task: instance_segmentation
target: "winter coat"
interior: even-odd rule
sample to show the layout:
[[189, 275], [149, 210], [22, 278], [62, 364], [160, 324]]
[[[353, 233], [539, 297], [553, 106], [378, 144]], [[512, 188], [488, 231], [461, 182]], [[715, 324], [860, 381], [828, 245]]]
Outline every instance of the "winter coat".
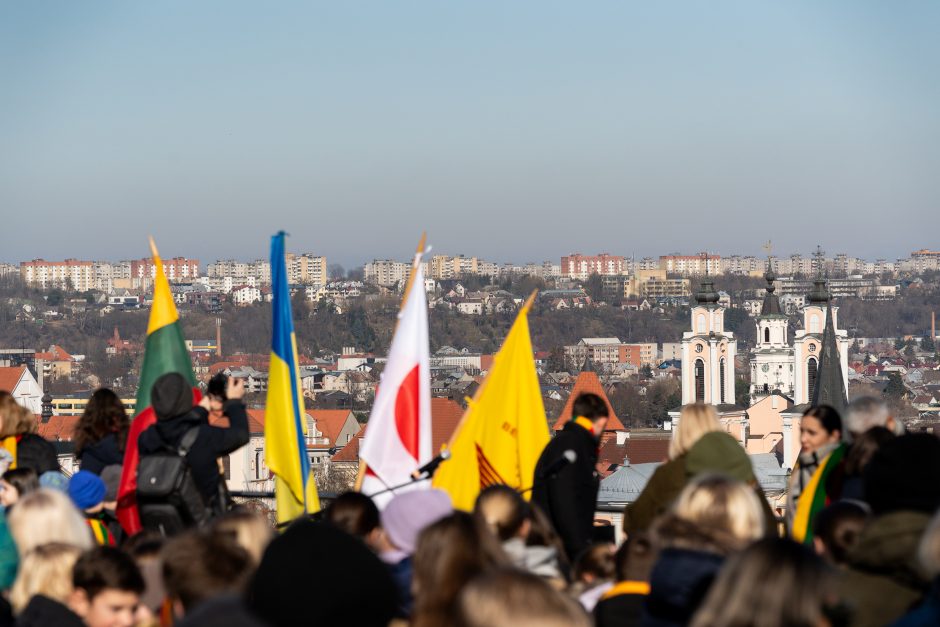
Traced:
[[57, 454], [54, 445], [37, 434], [28, 433], [17, 436], [16, 468], [33, 468], [39, 477], [46, 472], [60, 470]]
[[654, 472], [636, 501], [626, 506], [623, 518], [623, 530], [627, 535], [648, 530], [653, 521], [660, 515], [666, 511], [687, 483], [687, 476], [684, 455], [675, 459], [667, 461], [656, 468]]
[[34, 595], [16, 619], [15, 623], [16, 627], [83, 627], [84, 623], [81, 618], [63, 604], [43, 595]]
[[[600, 480], [596, 468], [598, 457], [598, 442], [592, 433], [572, 420], [565, 425], [561, 432], [552, 439], [542, 452], [535, 469], [532, 499], [550, 519], [563, 544], [569, 560], [573, 563], [580, 554], [592, 544], [593, 523]], [[576, 460], [549, 474], [548, 470], [570, 450], [576, 454]]]
[[894, 623], [890, 627], [934, 627], [940, 624], [940, 578], [935, 579], [928, 595], [922, 604], [910, 612]]
[[238, 400], [230, 400], [225, 403], [224, 414], [229, 417], [230, 426], [226, 428], [210, 426], [208, 422], [208, 413], [203, 407], [196, 407], [185, 414], [167, 419], [159, 420], [141, 433], [138, 440], [138, 446], [141, 457], [168, 449], [176, 450], [185, 434], [194, 426], [198, 426], [199, 433], [187, 456], [187, 461], [190, 467], [194, 481], [208, 506], [213, 504], [219, 492], [221, 478], [217, 459], [233, 452], [248, 443], [249, 437], [247, 414], [244, 404]]
[[[608, 590], [594, 608], [593, 615], [596, 627], [639, 627], [642, 620], [649, 585], [644, 582], [627, 581], [618, 583]], [[647, 588], [646, 592], [641, 590]]]
[[876, 518], [863, 530], [855, 547], [848, 556], [848, 569], [842, 572], [840, 580], [841, 596], [852, 610], [852, 627], [872, 627], [886, 625], [902, 616], [923, 597], [930, 584], [917, 559], [917, 548], [930, 519], [927, 514], [910, 511], [886, 513]]
[[79, 454], [80, 468], [93, 473], [99, 475], [107, 465], [123, 465], [124, 453], [118, 445], [117, 434], [109, 433], [100, 440], [85, 446]]
[[644, 627], [662, 627], [687, 625], [702, 603], [725, 559], [723, 555], [713, 552], [681, 548], [666, 548], [661, 551], [650, 577], [650, 593], [646, 600], [645, 612], [641, 622]]
[[563, 578], [559, 564], [557, 551], [554, 547], [546, 546], [527, 546], [522, 538], [512, 538], [502, 544], [503, 549], [515, 567], [545, 578]]
[[185, 617], [176, 623], [176, 627], [265, 627], [266, 624], [249, 612], [240, 596], [226, 594], [212, 598], [201, 603], [192, 610], [186, 613]]

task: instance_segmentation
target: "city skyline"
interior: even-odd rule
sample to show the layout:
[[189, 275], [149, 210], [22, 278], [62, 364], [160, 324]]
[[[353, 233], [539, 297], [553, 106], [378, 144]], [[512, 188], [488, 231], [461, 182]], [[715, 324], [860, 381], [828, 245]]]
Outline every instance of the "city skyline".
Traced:
[[591, 6], [526, 2], [503, 6], [368, 3], [351, 5], [289, 3], [262, 8], [253, 3], [90, 3], [11, 3], [0, 8], [0, 77], [7, 90], [0, 108], [0, 205], [6, 218], [3, 261], [25, 261], [40, 242], [68, 257], [97, 259], [105, 235], [114, 258], [140, 258], [151, 232], [166, 254], [212, 259], [265, 257], [271, 233], [289, 231], [288, 251], [313, 250], [346, 267], [363, 264], [362, 250], [377, 258], [406, 259], [423, 230], [436, 250], [523, 262], [576, 251], [648, 256], [673, 251], [729, 251], [760, 256], [760, 243], [773, 238], [779, 251], [823, 248], [870, 258], [896, 258], [932, 244], [906, 228], [884, 228], [884, 224], [926, 224], [937, 211], [940, 119], [934, 70], [940, 57], [940, 6], [918, 2], [899, 12], [880, 2], [674, 5], [603, 3]]

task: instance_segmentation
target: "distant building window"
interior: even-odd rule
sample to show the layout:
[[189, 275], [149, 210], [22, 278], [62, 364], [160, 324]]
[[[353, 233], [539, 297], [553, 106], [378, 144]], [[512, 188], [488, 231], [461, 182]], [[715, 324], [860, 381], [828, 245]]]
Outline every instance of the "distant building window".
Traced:
[[704, 361], [700, 359], [695, 361], [694, 370], [694, 382], [695, 396], [693, 400], [696, 402], [704, 402], [705, 398], [705, 388], [704, 365]]
[[770, 341], [770, 330], [768, 326], [764, 331], [764, 339], [765, 343], [769, 343]]
[[812, 315], [810, 318], [810, 333], [819, 333], [819, 317], [816, 315]]
[[725, 389], [725, 360], [723, 357], [719, 362], [720, 395], [720, 403], [724, 404], [726, 402]]
[[808, 401], [811, 402], [815, 395], [815, 391], [817, 382], [817, 372], [818, 364], [816, 359], [810, 358], [807, 363]]

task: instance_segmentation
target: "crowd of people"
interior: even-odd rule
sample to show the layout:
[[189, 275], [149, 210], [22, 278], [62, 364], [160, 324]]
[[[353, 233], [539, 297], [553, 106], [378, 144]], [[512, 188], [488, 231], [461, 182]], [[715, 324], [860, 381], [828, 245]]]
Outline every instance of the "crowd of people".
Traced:
[[137, 439], [142, 459], [165, 450], [189, 460], [187, 478], [204, 503], [201, 517], [182, 513], [171, 526], [164, 510], [149, 516], [141, 509], [144, 530], [130, 535], [118, 524], [115, 508], [129, 434], [129, 420], [117, 396], [105, 389], [95, 392], [76, 428], [74, 445], [82, 469], [68, 478], [59, 470], [54, 447], [36, 434], [36, 418], [0, 391], [0, 505], [0, 625], [101, 627], [223, 625], [230, 627], [283, 627], [301, 625], [520, 627], [571, 626], [819, 627], [940, 625], [940, 439], [931, 434], [906, 434], [880, 399], [856, 398], [842, 414], [827, 406], [809, 408], [801, 422], [801, 454], [791, 474], [784, 517], [771, 509], [743, 447], [724, 430], [713, 407], [697, 403], [683, 407], [667, 455], [637, 500], [625, 507], [620, 533], [595, 518], [598, 448], [607, 418], [606, 402], [588, 393], [575, 400], [573, 418], [545, 449], [535, 471], [532, 496], [500, 484], [483, 487], [472, 512], [455, 510], [447, 493], [421, 485], [398, 493], [381, 509], [367, 495], [349, 491], [333, 498], [324, 511], [276, 530], [264, 513], [231, 505], [216, 460], [248, 440], [242, 386], [238, 381], [216, 382], [198, 406], [185, 380], [168, 375], [155, 383], [152, 402], [158, 420]]

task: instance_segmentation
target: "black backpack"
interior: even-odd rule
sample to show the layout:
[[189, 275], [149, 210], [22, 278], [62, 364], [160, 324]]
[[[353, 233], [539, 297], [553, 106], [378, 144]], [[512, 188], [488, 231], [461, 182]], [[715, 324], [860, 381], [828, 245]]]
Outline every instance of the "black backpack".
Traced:
[[187, 528], [205, 525], [212, 517], [212, 511], [205, 502], [194, 480], [186, 456], [197, 439], [200, 426], [191, 427], [184, 435], [177, 450], [168, 447], [164, 450], [141, 457], [138, 465], [137, 486], [137, 503], [142, 525], [147, 530], [155, 531], [165, 536], [172, 536]]

